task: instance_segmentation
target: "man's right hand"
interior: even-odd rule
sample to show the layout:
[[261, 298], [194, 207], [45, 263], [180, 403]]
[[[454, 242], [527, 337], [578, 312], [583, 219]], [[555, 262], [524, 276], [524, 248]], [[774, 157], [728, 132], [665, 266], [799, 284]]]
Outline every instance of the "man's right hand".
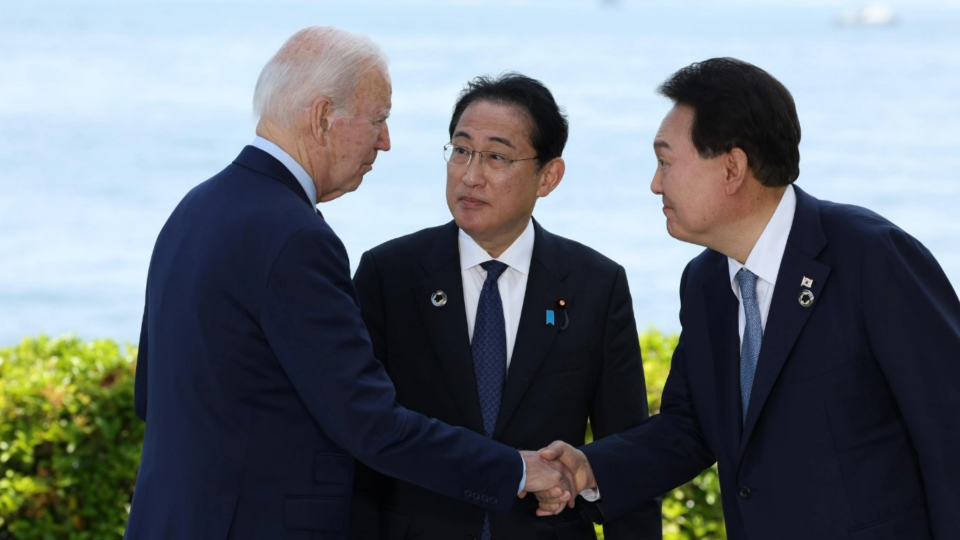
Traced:
[[550, 492], [537, 492], [536, 496], [539, 502], [539, 507], [537, 511], [537, 516], [556, 515], [563, 511], [565, 506], [573, 507], [576, 494], [586, 489], [593, 489], [597, 487], [593, 472], [588, 460], [581, 451], [562, 441], [556, 441], [540, 451], [540, 456], [546, 461], [559, 461], [573, 475], [575, 486], [573, 486], [573, 497], [566, 499], [559, 497], [552, 497]]
[[538, 500], [543, 497], [563, 505], [577, 496], [574, 487], [575, 477], [560, 461], [551, 461], [543, 459], [538, 451], [520, 451], [526, 465], [526, 483], [519, 495], [521, 499], [529, 492], [536, 492]]

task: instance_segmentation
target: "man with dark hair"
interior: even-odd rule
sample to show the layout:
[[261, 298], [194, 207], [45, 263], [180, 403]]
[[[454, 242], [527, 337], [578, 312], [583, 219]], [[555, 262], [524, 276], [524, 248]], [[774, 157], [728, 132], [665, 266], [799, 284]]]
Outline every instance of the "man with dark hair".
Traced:
[[[674, 104], [653, 141], [658, 163], [651, 189], [662, 197], [669, 235], [708, 248], [686, 266], [680, 285], [682, 332], [663, 395], [661, 414], [631, 430], [577, 450], [557, 441], [543, 455], [562, 460], [578, 477], [578, 489], [600, 487], [605, 514], [611, 518], [686, 481], [717, 460], [728, 536], [732, 540], [960, 539], [960, 357], [960, 301], [936, 260], [919, 242], [881, 216], [863, 208], [818, 200], [793, 185], [799, 174], [800, 127], [792, 98], [786, 88], [763, 70], [742, 61], [720, 57], [683, 68], [659, 88]], [[540, 513], [560, 511], [562, 504], [542, 499]]]
[[[548, 232], [531, 217], [537, 200], [554, 191], [564, 175], [563, 149], [568, 136], [567, 122], [549, 90], [539, 81], [510, 72], [497, 78], [479, 77], [468, 83], [456, 104], [449, 129], [450, 141], [444, 148], [447, 165], [447, 202], [454, 221], [387, 242], [363, 254], [354, 281], [375, 351], [397, 388], [399, 404], [426, 415], [468, 428], [516, 448], [540, 449], [557, 438], [583, 445], [588, 418], [596, 439], [633, 426], [648, 416], [641, 357], [625, 269], [590, 248]], [[399, 479], [358, 474], [353, 539], [364, 540], [413, 538], [431, 540], [478, 538], [485, 540], [596, 539], [592, 522], [573, 513], [542, 520], [535, 516], [537, 504], [532, 497], [520, 502], [506, 517], [428, 491]], [[607, 540], [661, 539], [659, 503], [652, 501], [605, 526]], [[583, 503], [591, 520], [601, 520], [599, 506]]]

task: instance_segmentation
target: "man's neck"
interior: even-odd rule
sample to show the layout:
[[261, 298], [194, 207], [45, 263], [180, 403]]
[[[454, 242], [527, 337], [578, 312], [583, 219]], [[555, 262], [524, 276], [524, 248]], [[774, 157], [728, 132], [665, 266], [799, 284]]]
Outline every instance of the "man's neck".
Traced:
[[461, 257], [461, 268], [464, 269], [472, 267], [490, 258], [496, 259], [525, 274], [528, 272], [532, 257], [535, 240], [535, 229], [531, 218], [521, 233], [511, 244], [494, 255], [465, 231], [461, 229], [459, 233], [459, 244]]
[[317, 190], [319, 200], [322, 187], [317, 184], [316, 172], [305, 146], [301, 140], [293, 135], [290, 130], [280, 127], [274, 122], [270, 120], [262, 118], [258, 123], [256, 130], [256, 135], [265, 139], [277, 145], [301, 166], [310, 176]]
[[489, 240], [473, 238], [473, 240], [493, 258], [495, 259], [499, 257], [516, 242], [525, 229], [524, 228], [514, 234], [512, 233], [508, 236], [498, 238]]
[[773, 216], [787, 187], [770, 188], [759, 186], [745, 195], [740, 202], [737, 210], [731, 214], [737, 216], [718, 236], [717, 241], [710, 246], [706, 246], [744, 264]]

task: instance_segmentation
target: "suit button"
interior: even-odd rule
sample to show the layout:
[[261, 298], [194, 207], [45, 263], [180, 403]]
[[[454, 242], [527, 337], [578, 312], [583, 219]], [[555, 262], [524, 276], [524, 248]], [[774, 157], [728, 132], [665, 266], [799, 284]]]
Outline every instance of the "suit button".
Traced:
[[464, 492], [464, 496], [467, 498], [472, 498], [473, 494], [473, 492], [469, 490], [467, 490]]
[[490, 502], [493, 504], [497, 504], [498, 501], [496, 497], [494, 496], [495, 497], [491, 497]]
[[748, 486], [744, 486], [739, 489], [739, 494], [741, 498], [748, 499], [751, 495], [751, 490]]
[[478, 493], [473, 493], [473, 498], [478, 501], [481, 499], [481, 495]]

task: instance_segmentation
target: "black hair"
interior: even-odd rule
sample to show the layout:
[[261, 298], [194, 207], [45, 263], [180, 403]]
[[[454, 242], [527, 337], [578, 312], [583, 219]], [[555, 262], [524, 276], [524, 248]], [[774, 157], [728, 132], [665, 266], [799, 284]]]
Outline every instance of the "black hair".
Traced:
[[692, 107], [695, 113], [691, 136], [694, 145], [701, 157], [710, 158], [738, 147], [746, 153], [749, 165], [755, 177], [764, 185], [770, 187], [784, 186], [793, 183], [799, 176], [799, 146], [801, 131], [794, 101], [786, 87], [767, 72], [749, 63], [733, 58], [715, 58], [692, 64], [676, 72], [657, 89], [659, 93], [671, 99], [674, 103]]
[[467, 83], [461, 92], [455, 105], [449, 127], [449, 132], [451, 139], [463, 113], [470, 104], [479, 101], [484, 101], [516, 107], [530, 119], [532, 127], [529, 142], [536, 152], [538, 166], [542, 166], [554, 158], [561, 156], [568, 137], [568, 123], [564, 112], [557, 104], [552, 94], [540, 81], [515, 72], [506, 72], [495, 78], [488, 76], [478, 76]]

